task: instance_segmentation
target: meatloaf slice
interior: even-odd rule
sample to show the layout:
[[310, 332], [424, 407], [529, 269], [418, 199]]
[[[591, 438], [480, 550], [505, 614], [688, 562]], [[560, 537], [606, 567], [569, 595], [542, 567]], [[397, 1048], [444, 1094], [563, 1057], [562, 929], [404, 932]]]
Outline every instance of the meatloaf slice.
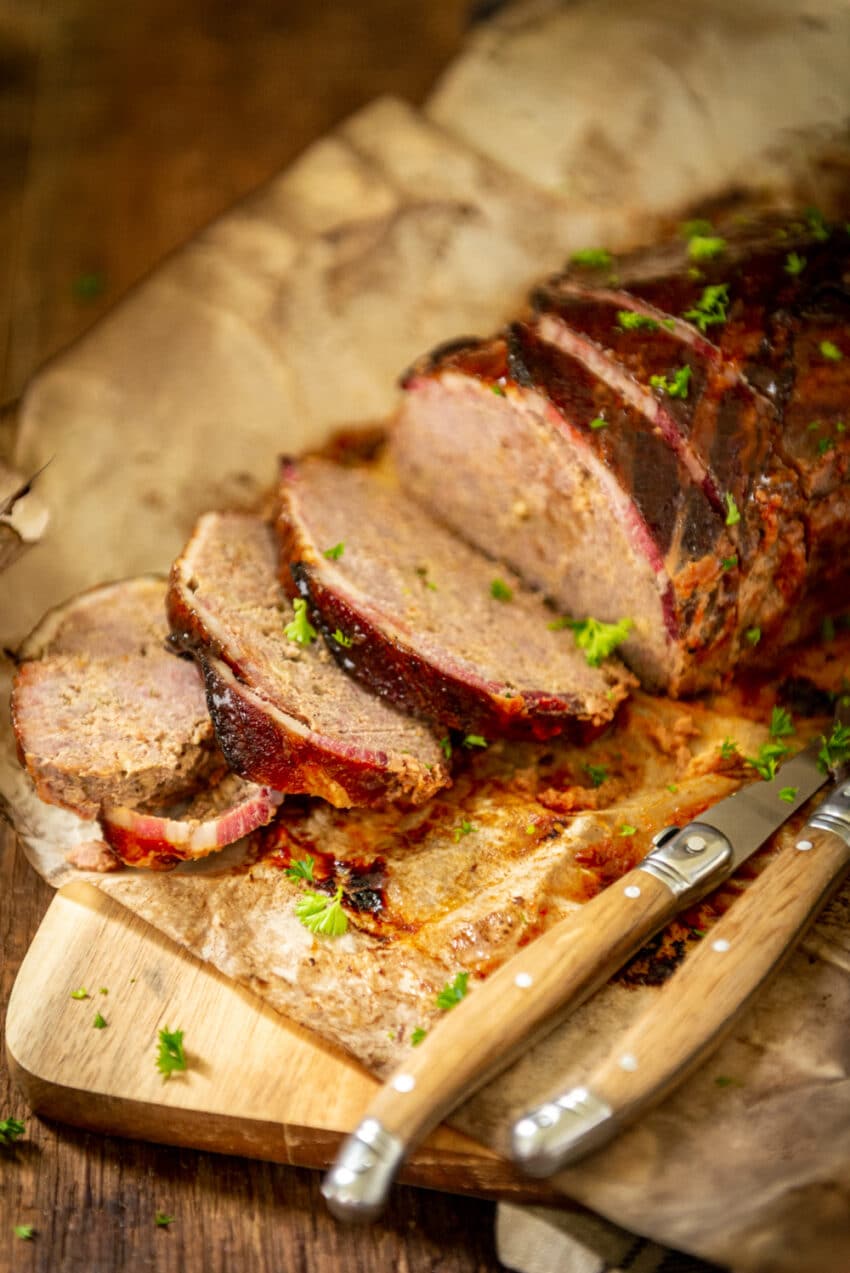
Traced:
[[632, 681], [615, 659], [592, 667], [569, 631], [552, 629], [557, 616], [511, 572], [458, 539], [375, 471], [344, 469], [318, 458], [283, 465], [278, 523], [284, 580], [290, 570], [297, 589], [315, 611], [326, 640], [344, 667], [379, 693], [419, 715], [468, 732], [546, 738], [560, 733], [573, 721], [600, 725], [610, 720]]
[[284, 792], [319, 795], [338, 807], [379, 805], [393, 800], [419, 805], [449, 782], [449, 772], [438, 741], [426, 726], [400, 713], [365, 690], [341, 670], [301, 615], [297, 621], [293, 606], [277, 582], [277, 546], [273, 530], [256, 516], [210, 513], [200, 519], [189, 543], [172, 570], [167, 609], [176, 641], [195, 653], [205, 677], [209, 707], [223, 752], [236, 773]]
[[69, 808], [88, 818], [96, 816], [104, 802], [135, 807], [150, 801], [169, 803], [185, 798], [226, 768], [207, 712], [203, 684], [195, 665], [166, 649], [165, 581], [146, 577], [98, 587], [49, 612], [22, 645], [12, 691], [12, 714], [20, 758], [44, 800]]

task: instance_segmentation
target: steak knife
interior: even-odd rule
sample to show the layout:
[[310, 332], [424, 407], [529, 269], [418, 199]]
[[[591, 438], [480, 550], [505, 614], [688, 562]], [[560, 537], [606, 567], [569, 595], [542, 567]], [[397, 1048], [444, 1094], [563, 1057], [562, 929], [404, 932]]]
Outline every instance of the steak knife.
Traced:
[[654, 1002], [581, 1084], [551, 1099], [519, 1119], [512, 1130], [512, 1158], [529, 1176], [547, 1176], [602, 1147], [697, 1069], [720, 1043], [768, 980], [777, 972], [813, 919], [841, 884], [850, 867], [850, 782], [840, 780], [788, 848], [747, 888], [667, 983]]
[[[434, 1027], [421, 1045], [407, 1057], [378, 1092], [361, 1123], [345, 1141], [321, 1188], [329, 1207], [336, 1218], [369, 1220], [379, 1215], [403, 1158], [455, 1107], [535, 1043], [596, 990], [674, 916], [723, 882], [829, 779], [829, 772], [818, 763], [820, 740], [815, 740], [780, 769], [773, 781], [757, 781], [711, 807], [702, 818], [682, 828], [668, 827], [654, 838], [654, 848], [638, 866], [506, 962]], [[794, 789], [793, 800], [779, 799], [782, 788]]]

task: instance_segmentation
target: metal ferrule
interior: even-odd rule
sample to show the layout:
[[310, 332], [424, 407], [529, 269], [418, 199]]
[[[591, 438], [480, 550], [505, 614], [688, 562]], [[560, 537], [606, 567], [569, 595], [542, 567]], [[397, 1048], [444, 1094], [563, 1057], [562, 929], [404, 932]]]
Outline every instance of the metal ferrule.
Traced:
[[555, 1100], [541, 1105], [516, 1122], [512, 1131], [512, 1158], [527, 1175], [542, 1177], [550, 1175], [562, 1166], [589, 1152], [597, 1144], [609, 1140], [613, 1110], [585, 1087], [576, 1087]]
[[374, 1118], [366, 1118], [345, 1141], [334, 1164], [323, 1181], [321, 1190], [331, 1212], [338, 1219], [367, 1221], [376, 1218], [383, 1208], [396, 1173], [404, 1156], [404, 1148], [400, 1140], [388, 1131]]
[[841, 782], [834, 787], [809, 821], [808, 825], [814, 828], [829, 831], [840, 837], [850, 847], [850, 782]]
[[720, 882], [730, 874], [734, 867], [734, 855], [732, 846], [726, 836], [707, 823], [693, 822], [684, 828], [668, 827], [653, 839], [656, 846], [637, 868], [662, 881], [683, 904], [702, 895], [709, 886]]

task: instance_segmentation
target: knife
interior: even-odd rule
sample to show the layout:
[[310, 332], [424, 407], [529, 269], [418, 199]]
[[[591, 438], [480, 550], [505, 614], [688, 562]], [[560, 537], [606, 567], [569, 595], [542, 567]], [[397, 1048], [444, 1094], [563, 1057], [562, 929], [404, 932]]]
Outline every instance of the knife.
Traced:
[[[654, 838], [655, 847], [641, 864], [511, 958], [433, 1028], [421, 1046], [398, 1067], [377, 1094], [360, 1124], [344, 1143], [321, 1188], [330, 1210], [337, 1218], [369, 1220], [379, 1215], [401, 1161], [450, 1111], [540, 1039], [589, 996], [679, 912], [722, 883], [829, 779], [829, 771], [818, 763], [819, 741], [815, 741], [782, 767], [774, 780], [756, 782], [714, 805], [706, 815], [683, 828], [667, 827]], [[790, 803], [778, 797], [783, 787], [796, 790]]]
[[850, 868], [850, 786], [845, 777], [838, 782], [792, 842], [747, 889], [666, 984], [651, 1007], [618, 1042], [584, 1082], [528, 1112], [513, 1126], [512, 1158], [529, 1176], [547, 1176], [602, 1147], [697, 1069], [725, 1037], [768, 980], [775, 974], [824, 904], [836, 892]]

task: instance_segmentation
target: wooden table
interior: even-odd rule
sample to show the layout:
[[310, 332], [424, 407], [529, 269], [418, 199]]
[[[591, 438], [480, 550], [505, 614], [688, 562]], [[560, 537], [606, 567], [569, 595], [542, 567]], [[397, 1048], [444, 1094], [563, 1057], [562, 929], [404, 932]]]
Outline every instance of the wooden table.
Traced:
[[[0, 0], [0, 403], [13, 399], [44, 359], [70, 342], [172, 248], [291, 160], [309, 141], [382, 91], [420, 100], [460, 42], [470, 0], [434, 0], [424, 7], [397, 0], [182, 0], [138, 0], [127, 6], [108, 0]], [[440, 1269], [444, 1273], [498, 1269], [493, 1240], [494, 1204], [399, 1188], [383, 1222], [369, 1229], [346, 1230], [329, 1219], [318, 1191], [318, 1175], [302, 1170], [100, 1137], [31, 1119], [0, 1063], [0, 1115], [26, 1119], [27, 1134], [16, 1150], [0, 1150], [0, 1270], [4, 1273], [134, 1270], [228, 1273], [270, 1269], [316, 1273]], [[9, 832], [0, 826], [0, 942], [4, 1006], [21, 960], [52, 895], [30, 869]], [[37, 1235], [29, 1243], [14, 1236], [16, 1224], [33, 1224]], [[168, 1229], [155, 1226], [157, 1210], [175, 1217]]]

